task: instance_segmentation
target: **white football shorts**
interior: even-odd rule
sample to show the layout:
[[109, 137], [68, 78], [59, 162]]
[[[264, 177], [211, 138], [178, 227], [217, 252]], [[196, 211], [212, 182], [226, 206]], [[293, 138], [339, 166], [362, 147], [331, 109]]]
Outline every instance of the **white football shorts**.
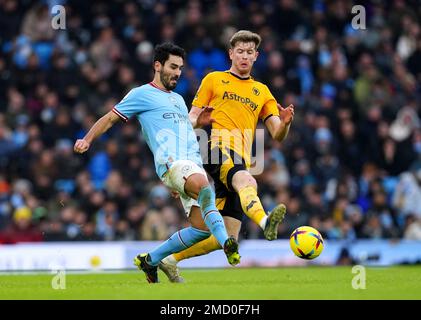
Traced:
[[184, 209], [187, 216], [189, 217], [192, 206], [200, 207], [197, 201], [186, 194], [184, 188], [186, 182], [189, 176], [193, 174], [198, 173], [205, 175], [207, 177], [205, 170], [191, 160], [178, 160], [173, 162], [171, 166], [162, 178], [163, 183], [172, 190], [176, 190], [180, 195], [180, 199], [182, 203]]

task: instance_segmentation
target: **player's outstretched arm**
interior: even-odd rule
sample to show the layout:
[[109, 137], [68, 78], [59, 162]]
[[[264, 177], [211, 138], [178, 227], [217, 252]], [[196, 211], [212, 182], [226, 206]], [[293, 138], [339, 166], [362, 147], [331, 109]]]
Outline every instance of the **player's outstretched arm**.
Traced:
[[189, 113], [189, 118], [193, 126], [193, 128], [200, 128], [204, 126], [208, 125], [215, 121], [211, 116], [211, 114], [214, 109], [213, 107], [207, 106], [203, 108], [199, 108], [194, 106], [193, 105]]
[[82, 153], [86, 152], [89, 148], [92, 142], [98, 137], [107, 131], [116, 122], [120, 119], [118, 115], [111, 111], [110, 111], [98, 120], [96, 122], [85, 136], [83, 139], [79, 139], [75, 142], [74, 149], [75, 153]]
[[290, 126], [293, 120], [294, 114], [294, 106], [290, 104], [287, 108], [283, 108], [280, 104], [277, 105], [279, 112], [279, 117], [273, 116], [266, 120], [265, 124], [269, 131], [273, 139], [280, 141], [284, 140], [288, 134]]

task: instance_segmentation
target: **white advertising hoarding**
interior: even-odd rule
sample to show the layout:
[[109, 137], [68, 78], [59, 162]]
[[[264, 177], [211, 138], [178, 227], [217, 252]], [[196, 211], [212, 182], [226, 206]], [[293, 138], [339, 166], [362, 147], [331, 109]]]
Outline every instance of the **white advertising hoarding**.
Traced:
[[125, 259], [125, 245], [117, 243], [67, 243], [61, 242], [59, 243], [48, 243], [26, 244], [6, 245], [0, 246], [0, 270], [52, 270], [56, 269], [75, 270], [112, 269], [121, 269], [125, 267], [124, 263]]
[[[133, 265], [133, 259], [137, 254], [151, 251], [163, 242], [151, 241], [135, 241], [133, 242], [67, 242], [5, 245], [0, 246], [0, 271], [37, 270], [97, 270], [136, 269]], [[295, 256], [290, 249], [288, 240], [267, 241], [263, 240], [245, 240], [240, 242], [241, 263], [237, 267], [268, 267], [295, 266], [311, 264], [320, 265], [334, 265], [338, 263], [338, 258], [345, 247], [355, 263], [368, 265], [383, 266], [408, 263], [421, 263], [421, 241], [360, 240], [351, 242], [326, 240], [324, 246], [324, 251], [316, 260], [304, 260]], [[224, 254], [221, 249], [209, 254], [185, 260], [179, 263], [181, 268], [214, 268], [229, 267]]]

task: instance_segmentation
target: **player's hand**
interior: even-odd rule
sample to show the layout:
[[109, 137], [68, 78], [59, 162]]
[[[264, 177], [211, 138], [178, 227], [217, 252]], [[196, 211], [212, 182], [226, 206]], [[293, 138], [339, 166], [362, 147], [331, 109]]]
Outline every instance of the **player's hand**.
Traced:
[[288, 126], [293, 121], [294, 115], [294, 105], [290, 104], [287, 108], [283, 108], [280, 104], [277, 104], [278, 109], [279, 111], [280, 117]]
[[75, 143], [74, 147], [74, 151], [77, 153], [83, 153], [87, 151], [89, 149], [90, 145], [86, 140], [82, 139], [78, 139]]
[[206, 106], [199, 115], [197, 119], [197, 126], [200, 127], [206, 126], [211, 124], [212, 123], [216, 120], [211, 117], [211, 114], [214, 109], [214, 108], [210, 106]]

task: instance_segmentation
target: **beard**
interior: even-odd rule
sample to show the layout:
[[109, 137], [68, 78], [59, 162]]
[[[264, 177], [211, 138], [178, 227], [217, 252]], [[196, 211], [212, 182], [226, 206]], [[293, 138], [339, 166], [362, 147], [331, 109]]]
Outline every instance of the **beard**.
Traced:
[[[164, 87], [169, 91], [173, 90], [176, 87], [179, 76], [172, 76], [168, 73], [164, 72], [164, 70], [162, 70], [161, 69], [160, 74], [161, 81]], [[172, 80], [175, 80], [175, 83], [171, 83]]]

